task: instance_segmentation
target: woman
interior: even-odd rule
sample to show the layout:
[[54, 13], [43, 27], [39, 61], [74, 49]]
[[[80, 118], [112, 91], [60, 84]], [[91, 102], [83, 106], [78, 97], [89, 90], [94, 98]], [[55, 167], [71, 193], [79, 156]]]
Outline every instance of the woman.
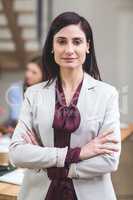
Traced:
[[14, 133], [10, 147], [10, 156], [12, 161], [16, 166], [27, 168], [24, 178], [20, 194], [18, 199], [23, 200], [78, 200], [103, 200], [115, 200], [116, 198], [111, 182], [110, 173], [116, 170], [118, 166], [120, 151], [120, 130], [119, 121], [118, 98], [118, 93], [114, 87], [103, 82], [101, 80], [96, 60], [91, 27], [88, 22], [84, 18], [77, 14], [72, 12], [65, 12], [55, 18], [50, 27], [43, 50], [43, 63], [45, 67], [45, 72], [47, 81], [27, 89], [19, 121]]
[[21, 106], [23, 101], [24, 93], [28, 87], [44, 81], [44, 69], [42, 65], [42, 57], [39, 55], [37, 55], [33, 57], [29, 60], [26, 67], [24, 77], [24, 81], [21, 81], [13, 83], [8, 89], [7, 93], [7, 97], [9, 108], [9, 118], [5, 125], [7, 128], [8, 129], [7, 132], [11, 133], [13, 132], [19, 117]]
[[45, 75], [43, 66], [42, 61], [42, 56], [38, 55], [39, 56], [35, 56], [31, 59], [29, 61], [27, 64], [25, 73], [24, 88], [24, 93], [26, 89], [26, 88], [33, 85], [41, 82], [45, 80]]

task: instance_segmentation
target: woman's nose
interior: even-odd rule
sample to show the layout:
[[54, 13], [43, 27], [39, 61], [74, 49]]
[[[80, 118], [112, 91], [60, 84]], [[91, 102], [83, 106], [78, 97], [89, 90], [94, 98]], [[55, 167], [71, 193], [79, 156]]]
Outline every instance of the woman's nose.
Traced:
[[74, 48], [72, 44], [69, 44], [67, 45], [65, 50], [67, 54], [72, 54], [74, 52]]

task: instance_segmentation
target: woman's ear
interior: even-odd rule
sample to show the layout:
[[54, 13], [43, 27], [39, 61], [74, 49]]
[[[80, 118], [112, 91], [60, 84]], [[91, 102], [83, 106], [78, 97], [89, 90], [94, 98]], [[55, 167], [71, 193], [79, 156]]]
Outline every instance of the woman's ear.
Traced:
[[86, 53], [87, 53], [91, 52], [89, 51], [90, 45], [90, 39], [87, 43], [87, 48]]

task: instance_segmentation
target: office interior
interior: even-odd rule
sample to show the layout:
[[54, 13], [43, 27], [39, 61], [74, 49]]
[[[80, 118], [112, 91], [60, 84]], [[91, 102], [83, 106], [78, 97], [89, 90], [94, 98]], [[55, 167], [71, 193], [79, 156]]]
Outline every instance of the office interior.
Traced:
[[[9, 116], [9, 107], [8, 96], [9, 88], [13, 83], [24, 80], [25, 65], [31, 57], [41, 53], [46, 37], [49, 26], [53, 18], [59, 14], [66, 11], [74, 11], [84, 16], [90, 22], [94, 36], [94, 41], [99, 69], [101, 74], [102, 80], [115, 86], [119, 92], [119, 100], [122, 144], [122, 149], [118, 171], [112, 173], [113, 184], [117, 195], [118, 200], [133, 200], [133, 131], [133, 96], [132, 87], [133, 61], [132, 57], [133, 47], [133, 0], [72, 0], [37, 0], [0, 0], [0, 146], [3, 137], [7, 138], [11, 137], [5, 124], [8, 120]], [[0, 184], [0, 199], [4, 200], [8, 198], [15, 200], [21, 184], [5, 183], [1, 181]], [[3, 165], [4, 162], [8, 160], [8, 152], [5, 153], [7, 157], [3, 159], [3, 155], [0, 151], [1, 168], [0, 177], [5, 173], [14, 170], [9, 162]]]

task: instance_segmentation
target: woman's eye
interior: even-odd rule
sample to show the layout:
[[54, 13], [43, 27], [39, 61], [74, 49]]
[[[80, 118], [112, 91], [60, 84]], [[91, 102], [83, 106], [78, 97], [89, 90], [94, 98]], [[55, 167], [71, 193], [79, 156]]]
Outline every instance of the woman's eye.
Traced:
[[76, 40], [72, 43], [74, 43], [74, 45], [79, 45], [83, 42], [80, 40]]
[[66, 43], [66, 41], [64, 40], [60, 40], [57, 42], [61, 45], [67, 44]]

